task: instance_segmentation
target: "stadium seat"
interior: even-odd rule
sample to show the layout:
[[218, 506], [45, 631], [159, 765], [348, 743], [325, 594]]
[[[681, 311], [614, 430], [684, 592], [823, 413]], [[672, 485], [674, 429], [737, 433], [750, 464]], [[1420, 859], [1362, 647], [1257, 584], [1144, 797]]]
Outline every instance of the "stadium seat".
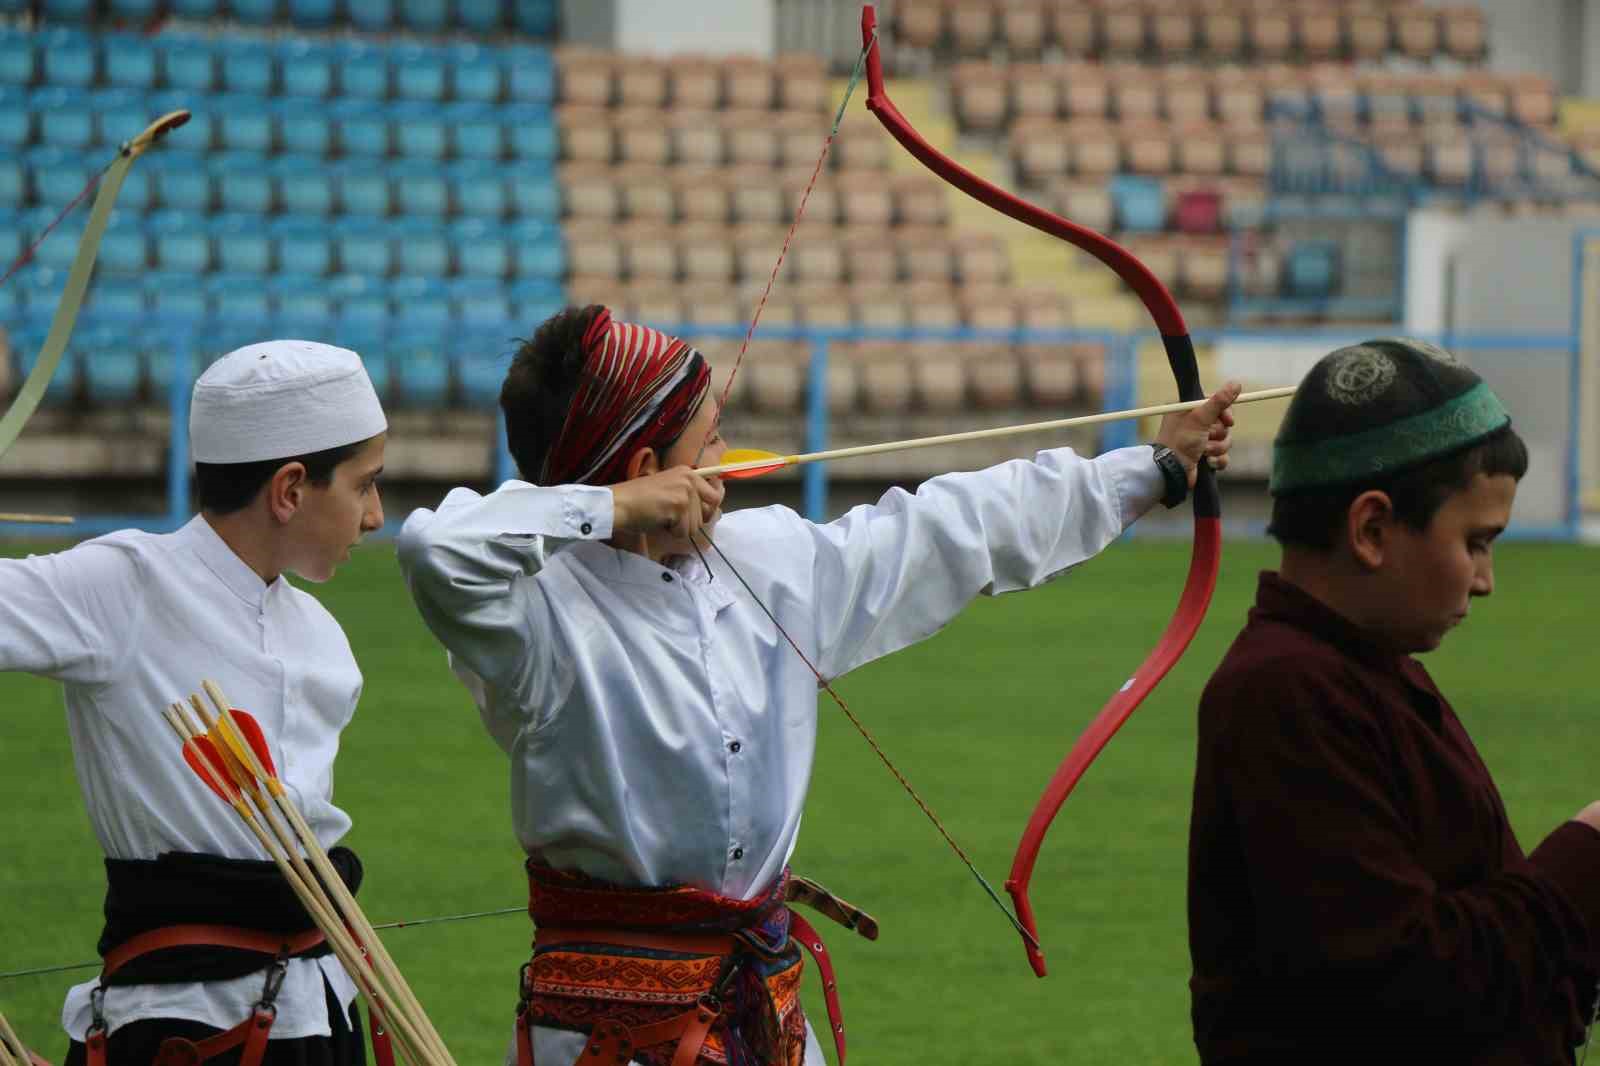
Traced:
[[337, 99], [328, 109], [338, 136], [340, 146], [345, 155], [377, 159], [387, 157], [390, 151], [390, 127], [386, 111], [382, 106], [366, 99]]
[[[385, 50], [357, 42], [345, 42], [339, 46], [335, 61], [338, 68], [341, 94], [347, 98], [375, 101], [387, 100], [390, 94], [388, 57]], [[356, 7], [365, 7], [364, 3]]]
[[397, 271], [402, 275], [427, 278], [442, 278], [451, 271], [451, 258], [448, 232], [441, 220], [403, 219], [393, 225], [389, 232], [396, 251]]
[[567, 272], [565, 251], [559, 226], [548, 220], [526, 219], [513, 223], [507, 231], [517, 251], [517, 275], [520, 279], [547, 282], [559, 282]]
[[208, 103], [218, 121], [219, 147], [226, 151], [242, 151], [262, 155], [270, 154], [274, 150], [276, 142], [276, 113], [264, 101], [257, 97], [239, 94], [217, 94]]
[[212, 268], [211, 241], [202, 218], [184, 210], [163, 210], [151, 214], [147, 221], [147, 229], [152, 239], [156, 264], [160, 270], [194, 274], [203, 274]]
[[[476, 103], [498, 103], [503, 93], [504, 73], [496, 51], [470, 44], [453, 46], [447, 53], [450, 75], [450, 89], [452, 97], [458, 101]], [[486, 2], [484, 0], [462, 0], [463, 5]], [[486, 0], [497, 8], [500, 0]], [[463, 6], [462, 15], [467, 14]]]
[[[22, 213], [12, 208], [0, 208], [0, 274], [8, 269], [22, 253], [25, 243], [25, 234], [22, 228]], [[6, 286], [0, 286], [0, 291], [5, 291]], [[116, 221], [115, 215], [113, 219], [113, 227]]]
[[555, 69], [549, 51], [544, 48], [525, 46], [511, 46], [500, 49], [500, 59], [507, 73], [507, 97], [510, 102], [548, 106], [555, 100]]
[[1330, 240], [1299, 240], [1291, 247], [1285, 266], [1285, 283], [1287, 294], [1296, 298], [1321, 299], [1332, 296], [1337, 286], [1339, 267], [1338, 244]]
[[208, 40], [202, 37], [181, 34], [156, 38], [156, 47], [159, 52], [167, 86], [173, 90], [196, 94], [210, 93], [217, 88], [216, 57]]
[[380, 331], [362, 332], [340, 339], [359, 354], [373, 388], [383, 402], [388, 404], [393, 385], [393, 361], [390, 357], [385, 340]]
[[519, 168], [512, 171], [509, 183], [514, 213], [523, 217], [530, 217], [554, 221], [561, 216], [561, 195], [555, 179], [547, 173], [525, 173]]
[[[48, 381], [42, 403], [49, 406], [62, 406], [72, 401], [78, 393], [81, 370], [81, 357], [78, 351], [70, 348], [63, 355], [55, 373]], [[30, 330], [20, 331], [16, 346], [19, 372], [24, 376], [29, 375], [37, 364], [45, 336], [45, 331], [43, 326], [37, 334]]]
[[[35, 250], [31, 261], [47, 269], [62, 270], [70, 269], [75, 257], [77, 244], [82, 231], [83, 219], [63, 220]], [[30, 243], [39, 240], [51, 224], [58, 218], [59, 212], [55, 207], [37, 207], [21, 212], [21, 226]]]
[[322, 278], [299, 273], [275, 275], [267, 280], [267, 287], [272, 303], [276, 306], [278, 317], [286, 323], [305, 324], [324, 322], [333, 316], [333, 304]]
[[395, 94], [399, 99], [429, 103], [443, 102], [447, 91], [447, 68], [443, 55], [437, 48], [411, 44], [397, 47], [391, 52]]
[[[40, 319], [46, 323], [57, 305], [67, 276], [66, 271], [50, 268], [34, 263], [24, 269], [11, 280], [22, 295], [22, 303], [30, 312], [32, 317]], [[38, 338], [41, 343], [44, 338], [42, 331]]]
[[371, 33], [387, 33], [395, 27], [395, 18], [393, 0], [362, 0], [350, 6], [349, 16], [353, 24], [360, 30]]
[[1155, 232], [1165, 228], [1166, 218], [1165, 200], [1162, 183], [1157, 179], [1118, 174], [1111, 179], [1110, 188], [1118, 223], [1121, 228], [1136, 231]]
[[1217, 190], [1208, 188], [1186, 190], [1177, 196], [1174, 212], [1174, 221], [1177, 229], [1183, 232], [1197, 234], [1218, 232], [1221, 227], [1221, 195]]
[[453, 201], [461, 214], [486, 219], [497, 219], [506, 214], [509, 203], [507, 184], [502, 170], [494, 164], [477, 161], [468, 161], [451, 165], [448, 170]]
[[133, 317], [145, 314], [147, 304], [144, 279], [146, 271], [142, 269], [126, 277], [110, 276], [97, 278], [90, 291], [89, 300], [95, 312], [103, 312], [120, 317]]
[[362, 275], [371, 278], [386, 278], [393, 269], [393, 248], [386, 225], [379, 220], [365, 217], [346, 217], [336, 221], [333, 228], [333, 236], [338, 255], [338, 268], [341, 273]]
[[152, 313], [175, 321], [201, 318], [211, 311], [202, 276], [156, 271], [145, 276], [145, 288], [148, 304]]
[[82, 151], [95, 141], [94, 115], [89, 105], [89, 94], [79, 89], [56, 87], [36, 89], [32, 94], [28, 105], [38, 116], [40, 142], [46, 145]]
[[328, 291], [335, 304], [336, 312], [341, 322], [358, 326], [380, 327], [388, 321], [390, 311], [385, 284], [381, 281], [351, 274], [337, 274], [327, 280]]
[[208, 228], [218, 269], [226, 273], [265, 275], [273, 270], [273, 244], [266, 220], [254, 215], [219, 214], [208, 219]]
[[397, 278], [390, 284], [390, 295], [400, 327], [399, 332], [405, 334], [416, 332], [425, 333], [450, 328], [453, 317], [448, 291], [443, 281], [436, 275]]
[[285, 155], [268, 161], [268, 167], [277, 188], [283, 211], [288, 215], [303, 217], [318, 217], [332, 215], [337, 209], [334, 176], [320, 158]]
[[484, 348], [488, 338], [474, 335], [458, 346], [455, 362], [456, 376], [459, 383], [462, 400], [470, 409], [495, 410], [506, 373], [508, 363], [505, 356], [493, 354]]
[[[79, 195], [90, 176], [90, 170], [81, 154], [48, 147], [39, 147], [25, 153], [26, 167], [30, 174], [33, 197], [36, 202], [59, 209], [65, 207]], [[6, 203], [4, 188], [8, 181], [0, 176], [0, 207]]]
[[505, 289], [499, 281], [480, 277], [460, 277], [452, 280], [446, 285], [458, 319], [468, 328], [504, 326], [511, 324], [511, 312]]
[[513, 316], [519, 327], [529, 336], [536, 326], [563, 309], [566, 303], [559, 283], [540, 281], [516, 281], [510, 288]]
[[335, 0], [288, 0], [288, 18], [294, 25], [316, 28], [328, 27], [335, 21], [338, 11]]
[[142, 35], [130, 34], [107, 34], [100, 39], [102, 68], [105, 82], [110, 87], [149, 91], [156, 87], [161, 77], [157, 51], [150, 39]]
[[108, 324], [87, 323], [73, 334], [71, 346], [78, 356], [82, 367], [86, 394], [91, 404], [99, 405], [128, 404], [136, 399], [143, 384], [144, 370], [139, 351], [128, 344], [126, 328]]
[[[112, 214], [99, 251], [98, 264], [102, 274], [114, 273], [131, 274], [141, 273], [149, 266], [149, 247], [139, 217], [133, 212], [121, 210]], [[0, 248], [0, 260], [8, 266], [11, 260], [4, 255], [4, 250]]]
[[222, 12], [223, 0], [167, 0], [173, 14], [185, 19], [208, 20], [218, 18]]
[[432, 334], [408, 337], [399, 347], [401, 357], [395, 361], [394, 389], [401, 406], [419, 409], [439, 409], [448, 406], [450, 383], [450, 366], [444, 351], [447, 334], [442, 331]]
[[265, 277], [257, 275], [243, 275], [217, 273], [206, 276], [205, 285], [215, 314], [231, 328], [236, 327], [243, 331], [263, 332], [272, 310], [269, 290]]
[[325, 157], [334, 153], [334, 125], [327, 108], [317, 105], [308, 106], [308, 99], [284, 98], [271, 103], [277, 119], [278, 133], [285, 152], [301, 156]]
[[216, 118], [208, 108], [194, 109], [194, 93], [174, 90], [151, 94], [144, 99], [144, 113], [139, 116], [142, 120], [134, 133], [140, 132], [153, 119], [176, 110], [191, 110], [190, 120], [163, 140], [163, 154], [175, 151], [208, 152], [216, 142]]
[[321, 99], [334, 95], [336, 84], [334, 74], [336, 49], [327, 44], [299, 39], [290, 39], [279, 45], [278, 64], [281, 74], [284, 96]]
[[469, 218], [458, 220], [450, 225], [448, 232], [458, 270], [461, 276], [468, 278], [505, 278], [511, 271], [513, 256], [512, 245], [501, 227], [491, 225], [480, 219]]
[[213, 178], [219, 209], [225, 211], [265, 214], [272, 212], [275, 203], [274, 182], [265, 157], [256, 154], [226, 152], [210, 155], [205, 162]]
[[554, 161], [559, 153], [559, 139], [555, 125], [546, 111], [526, 105], [509, 107], [502, 112], [511, 152], [519, 160]]
[[276, 87], [276, 57], [274, 49], [267, 43], [244, 39], [231, 39], [220, 45], [219, 61], [224, 89], [229, 92], [259, 97], [272, 95]]
[[228, 0], [228, 7], [235, 18], [242, 22], [260, 25], [270, 24], [279, 18], [279, 6], [276, 0]]
[[40, 44], [45, 82], [55, 86], [85, 88], [92, 86], [97, 77], [97, 55], [92, 39], [80, 31], [74, 30], [58, 29], [49, 32], [40, 39]]
[[338, 189], [341, 207], [344, 212], [378, 217], [386, 216], [392, 212], [392, 194], [389, 176], [384, 167], [375, 162], [366, 160], [343, 160], [333, 167], [334, 180]]
[[325, 223], [316, 219], [285, 217], [271, 221], [269, 232], [276, 249], [276, 263], [280, 275], [319, 279], [332, 271], [333, 259], [332, 243]]
[[443, 31], [448, 27], [450, 19], [450, 6], [448, 0], [400, 0], [399, 5], [400, 22], [408, 29], [421, 32], [436, 33]]
[[516, 29], [531, 36], [547, 38], [555, 36], [557, 25], [557, 0], [512, 0], [514, 7], [514, 18]]
[[389, 109], [388, 115], [397, 153], [404, 158], [434, 161], [444, 160], [450, 153], [450, 130], [443, 110], [438, 104], [409, 100], [397, 104]]
[[0, 28], [0, 85], [23, 87], [31, 85], [38, 76], [40, 68], [32, 34], [20, 31]]
[[497, 110], [483, 104], [471, 103], [459, 103], [448, 106], [445, 120], [454, 131], [456, 153], [463, 159], [498, 160], [505, 154], [505, 141], [501, 119]]
[[443, 216], [450, 213], [449, 187], [443, 171], [436, 165], [413, 161], [403, 161], [395, 164], [391, 169], [394, 179], [396, 207], [400, 213], [411, 215]]
[[31, 94], [19, 87], [0, 84], [0, 147], [10, 152], [27, 147], [32, 143], [34, 135], [34, 122], [29, 102]]
[[498, 33], [504, 28], [505, 14], [503, 0], [456, 0], [456, 21], [461, 27], [474, 34], [487, 35]]

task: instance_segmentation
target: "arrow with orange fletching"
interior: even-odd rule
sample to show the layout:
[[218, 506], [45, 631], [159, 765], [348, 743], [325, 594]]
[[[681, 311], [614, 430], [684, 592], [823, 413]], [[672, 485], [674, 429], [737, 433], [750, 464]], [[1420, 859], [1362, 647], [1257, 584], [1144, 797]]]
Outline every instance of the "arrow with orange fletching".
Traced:
[[[722, 455], [723, 463], [695, 470], [701, 475], [737, 479], [758, 477], [790, 466], [1026, 434], [1133, 419], [1195, 409], [1206, 400], [1171, 403], [1130, 410], [1107, 412], [1047, 421], [968, 431], [786, 456], [755, 449], [731, 449]], [[1292, 386], [1243, 393], [1235, 400], [1235, 404], [1266, 401], [1292, 396], [1296, 389]]]

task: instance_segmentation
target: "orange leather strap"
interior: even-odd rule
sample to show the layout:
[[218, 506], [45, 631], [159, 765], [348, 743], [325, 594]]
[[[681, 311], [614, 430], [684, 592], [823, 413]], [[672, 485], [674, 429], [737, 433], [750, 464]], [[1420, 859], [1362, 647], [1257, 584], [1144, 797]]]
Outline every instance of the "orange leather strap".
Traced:
[[324, 940], [323, 934], [315, 929], [290, 935], [274, 934], [233, 926], [198, 924], [185, 924], [157, 928], [138, 935], [120, 945], [105, 956], [102, 978], [109, 977], [134, 959], [151, 952], [177, 947], [198, 946], [211, 946], [253, 951], [267, 956], [294, 955], [314, 947]]
[[820, 936], [806, 919], [791, 910], [791, 936], [799, 941], [816, 963], [823, 986], [826, 1007], [836, 1049], [838, 1066], [845, 1066], [845, 1035], [842, 1017], [842, 1007], [838, 996], [836, 980], [831, 960]]
[[707, 934], [672, 934], [579, 927], [555, 926], [540, 926], [535, 931], [534, 950], [572, 943], [600, 944], [629, 947], [640, 947], [688, 954], [711, 955], [725, 955], [733, 953], [741, 942], [731, 935]]

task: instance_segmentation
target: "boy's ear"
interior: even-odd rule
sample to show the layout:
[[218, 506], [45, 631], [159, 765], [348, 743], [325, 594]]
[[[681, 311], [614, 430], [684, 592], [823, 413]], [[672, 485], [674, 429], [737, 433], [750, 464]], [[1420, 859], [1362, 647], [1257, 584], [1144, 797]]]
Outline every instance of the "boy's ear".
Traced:
[[656, 451], [649, 447], [641, 447], [631, 455], [626, 468], [626, 475], [628, 480], [650, 475], [659, 472], [660, 468]]
[[1360, 565], [1368, 569], [1378, 569], [1382, 564], [1391, 539], [1396, 518], [1392, 501], [1386, 492], [1374, 489], [1360, 494], [1351, 503], [1346, 514], [1346, 533], [1352, 554]]
[[307, 470], [303, 463], [293, 462], [282, 465], [270, 479], [266, 487], [268, 510], [272, 517], [281, 524], [287, 524], [301, 506], [308, 481]]

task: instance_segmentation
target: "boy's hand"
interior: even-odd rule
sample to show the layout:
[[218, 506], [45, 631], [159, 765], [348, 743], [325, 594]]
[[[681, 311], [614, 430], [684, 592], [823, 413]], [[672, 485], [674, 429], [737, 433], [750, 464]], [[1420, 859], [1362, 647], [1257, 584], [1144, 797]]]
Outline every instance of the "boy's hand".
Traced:
[[1156, 441], [1174, 452], [1184, 464], [1191, 489], [1197, 480], [1198, 466], [1202, 458], [1209, 460], [1213, 470], [1220, 471], [1227, 467], [1234, 418], [1228, 410], [1241, 391], [1242, 385], [1230, 381], [1210, 396], [1202, 406], [1188, 411], [1171, 413], [1163, 417]]
[[667, 532], [688, 540], [703, 527], [712, 524], [717, 516], [725, 494], [725, 488], [720, 479], [708, 479], [697, 474], [687, 465], [640, 477], [611, 486], [614, 504], [613, 528], [623, 532], [653, 534]]

